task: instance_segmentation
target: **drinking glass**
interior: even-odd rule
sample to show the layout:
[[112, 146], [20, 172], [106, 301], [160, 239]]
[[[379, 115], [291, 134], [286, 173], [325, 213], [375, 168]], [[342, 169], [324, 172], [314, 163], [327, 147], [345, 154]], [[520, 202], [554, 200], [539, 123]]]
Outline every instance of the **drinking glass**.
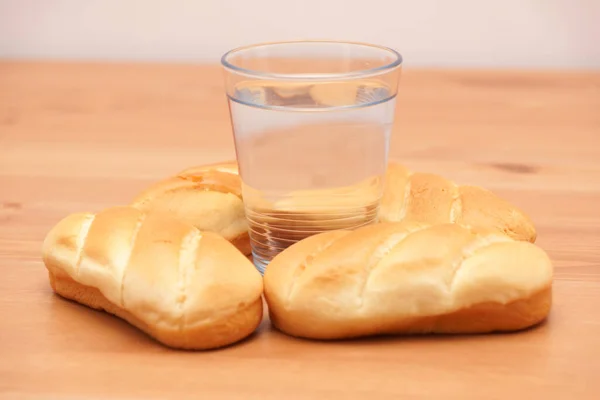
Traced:
[[272, 258], [294, 243], [314, 234], [335, 229], [354, 229], [377, 221], [387, 164], [390, 135], [394, 119], [395, 103], [402, 62], [401, 54], [392, 49], [371, 44], [331, 41], [297, 41], [259, 44], [234, 49], [223, 55], [222, 60], [231, 121], [242, 186], [242, 193], [255, 265], [262, 274]]

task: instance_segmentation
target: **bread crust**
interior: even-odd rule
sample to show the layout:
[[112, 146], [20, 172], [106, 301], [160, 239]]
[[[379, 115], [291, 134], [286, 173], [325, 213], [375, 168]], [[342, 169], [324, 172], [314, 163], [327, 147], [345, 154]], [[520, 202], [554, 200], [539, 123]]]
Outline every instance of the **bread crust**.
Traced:
[[251, 335], [259, 326], [263, 317], [263, 304], [261, 297], [232, 314], [220, 316], [209, 324], [195, 326], [183, 331], [154, 327], [145, 323], [126, 310], [115, 305], [106, 299], [97, 288], [79, 284], [68, 276], [57, 271], [58, 269], [51, 268], [49, 275], [50, 284], [54, 292], [66, 299], [71, 300], [96, 310], [104, 311], [124, 320], [159, 342], [171, 348], [186, 350], [203, 350], [216, 349], [236, 343]]
[[480, 304], [450, 313], [424, 317], [417, 317], [404, 320], [398, 320], [391, 318], [373, 323], [367, 320], [363, 323], [355, 321], [342, 324], [333, 328], [329, 326], [325, 327], [306, 322], [310, 317], [303, 317], [296, 315], [292, 318], [279, 318], [285, 312], [270, 304], [269, 309], [270, 320], [277, 329], [288, 335], [300, 338], [327, 340], [349, 339], [372, 336], [395, 336], [429, 334], [476, 334], [514, 332], [531, 328], [545, 321], [551, 308], [552, 300], [552, 290], [549, 286], [531, 296], [506, 304], [489, 302]]

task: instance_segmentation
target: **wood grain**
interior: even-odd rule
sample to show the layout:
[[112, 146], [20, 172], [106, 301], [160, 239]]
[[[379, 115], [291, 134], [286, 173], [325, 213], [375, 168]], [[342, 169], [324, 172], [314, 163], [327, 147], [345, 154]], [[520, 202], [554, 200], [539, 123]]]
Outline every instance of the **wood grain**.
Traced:
[[162, 347], [122, 321], [53, 296], [40, 257], [41, 240], [53, 224], [72, 211], [95, 211], [115, 203], [125, 203], [148, 184], [192, 165], [234, 158], [234, 152], [220, 69], [216, 66], [99, 64], [0, 61], [0, 335], [0, 397], [10, 399], [190, 398], [231, 399], [401, 398], [456, 399], [564, 398], [591, 399], [600, 397], [600, 109], [600, 73], [496, 71], [404, 71], [390, 155], [413, 169], [440, 173], [459, 182], [485, 185], [526, 210], [539, 228], [538, 244], [548, 251], [556, 267], [554, 307], [547, 324], [520, 334], [443, 337], [409, 337], [323, 343], [292, 339], [272, 330], [266, 319], [257, 334], [238, 346], [207, 353], [175, 352]]

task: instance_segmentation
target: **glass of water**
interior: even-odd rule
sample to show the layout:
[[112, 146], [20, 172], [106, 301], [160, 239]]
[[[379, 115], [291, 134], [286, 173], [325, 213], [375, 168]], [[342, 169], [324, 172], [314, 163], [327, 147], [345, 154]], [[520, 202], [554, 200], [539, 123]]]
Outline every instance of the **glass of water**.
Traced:
[[262, 272], [274, 256], [297, 241], [321, 232], [337, 229], [354, 229], [377, 221], [387, 164], [390, 135], [395, 113], [395, 103], [402, 62], [401, 55], [393, 49], [369, 44], [331, 41], [300, 41], [259, 44], [231, 50], [222, 57], [228, 101], [240, 174], [243, 185], [242, 192], [255, 266]]

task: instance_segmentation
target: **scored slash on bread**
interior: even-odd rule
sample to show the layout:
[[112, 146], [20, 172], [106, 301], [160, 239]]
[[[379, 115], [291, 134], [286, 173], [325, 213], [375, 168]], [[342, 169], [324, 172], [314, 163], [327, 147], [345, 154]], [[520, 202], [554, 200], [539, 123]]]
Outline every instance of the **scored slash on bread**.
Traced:
[[264, 292], [272, 323], [288, 335], [316, 339], [337, 339], [376, 335], [420, 333], [480, 333], [521, 330], [545, 320], [551, 306], [552, 265], [546, 253], [533, 243], [517, 241], [496, 232], [478, 233], [456, 224], [442, 224], [432, 225], [405, 221], [371, 225], [351, 231], [332, 231], [310, 237], [289, 247], [274, 258], [267, 268], [264, 277]]
[[168, 346], [185, 349], [211, 349], [234, 343], [250, 335], [257, 327], [262, 319], [262, 278], [251, 262], [228, 241], [215, 233], [200, 231], [191, 225], [162, 212], [143, 212], [129, 205], [107, 208], [97, 214], [81, 213], [71, 214], [55, 225], [47, 235], [43, 245], [43, 260], [48, 270], [52, 287], [59, 295], [96, 309], [101, 309], [118, 316]]

